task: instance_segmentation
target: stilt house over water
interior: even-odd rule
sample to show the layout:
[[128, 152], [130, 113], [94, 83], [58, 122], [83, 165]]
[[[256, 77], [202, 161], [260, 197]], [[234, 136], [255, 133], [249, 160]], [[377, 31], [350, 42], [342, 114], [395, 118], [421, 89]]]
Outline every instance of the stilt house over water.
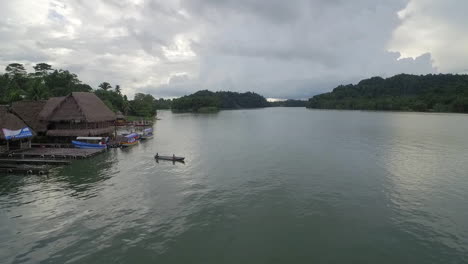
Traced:
[[34, 132], [20, 119], [16, 116], [10, 112], [7, 106], [0, 106], [0, 153], [7, 152], [11, 150], [26, 149], [31, 147], [31, 139], [34, 135]]
[[46, 136], [53, 137], [71, 138], [79, 136], [111, 136], [114, 131], [115, 113], [108, 108], [94, 93], [79, 92], [75, 92], [67, 96], [50, 98], [46, 103], [38, 115], [39, 121], [46, 124]]

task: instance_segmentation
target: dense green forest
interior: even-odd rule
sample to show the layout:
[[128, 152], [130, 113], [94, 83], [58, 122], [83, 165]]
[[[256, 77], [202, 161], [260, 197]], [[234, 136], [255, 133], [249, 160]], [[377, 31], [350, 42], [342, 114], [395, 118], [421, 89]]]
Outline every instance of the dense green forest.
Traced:
[[113, 87], [107, 82], [102, 82], [97, 90], [79, 80], [77, 75], [65, 70], [57, 69], [53, 69], [51, 65], [44, 63], [37, 64], [33, 67], [34, 72], [28, 73], [23, 65], [19, 63], [11, 63], [5, 69], [5, 73], [0, 75], [0, 104], [9, 104], [15, 101], [26, 100], [44, 100], [52, 97], [69, 95], [72, 92], [93, 92], [106, 103], [106, 105], [114, 111], [120, 111], [127, 115], [143, 116], [147, 117], [156, 115], [156, 109], [166, 109], [170, 108], [171, 100], [159, 99], [155, 99], [152, 95], [139, 93], [136, 94], [133, 100], [128, 100], [127, 96], [121, 93], [121, 88], [118, 84]]
[[232, 109], [253, 108], [268, 107], [270, 105], [264, 97], [255, 93], [250, 92], [242, 93], [221, 91], [217, 92], [213, 92], [206, 90], [202, 90], [190, 95], [179, 98], [172, 101], [172, 109], [175, 111], [192, 111], [196, 112], [211, 111], [215, 111], [221, 109]]
[[313, 97], [307, 103], [307, 108], [328, 109], [376, 110], [411, 111], [457, 112], [462, 113], [468, 113], [468, 75], [439, 74], [437, 75], [415, 75], [401, 74], [385, 79], [379, 77], [375, 77], [364, 80], [355, 85], [344, 85], [339, 86], [329, 93], [320, 94]]
[[303, 100], [299, 100], [287, 99], [289, 100], [281, 101], [270, 102], [270, 106], [273, 107], [305, 107], [307, 103], [308, 102]]

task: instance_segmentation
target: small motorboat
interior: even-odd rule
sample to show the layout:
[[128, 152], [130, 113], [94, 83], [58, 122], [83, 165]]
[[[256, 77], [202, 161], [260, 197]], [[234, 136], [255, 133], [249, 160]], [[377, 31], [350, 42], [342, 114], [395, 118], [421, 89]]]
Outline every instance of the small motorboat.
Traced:
[[157, 154], [155, 156], [156, 161], [157, 160], [161, 160], [178, 161], [180, 162], [184, 161], [185, 157], [179, 157], [174, 155], [170, 156], [165, 156]]
[[108, 140], [108, 138], [102, 137], [77, 137], [76, 140], [72, 140], [72, 144], [73, 144], [75, 148], [90, 149], [102, 149], [107, 148], [106, 144]]
[[143, 140], [145, 140], [153, 138], [154, 134], [153, 133], [153, 129], [151, 128], [146, 128], [146, 130], [145, 128], [140, 136], [140, 139]]
[[127, 135], [124, 136], [124, 140], [120, 142], [120, 145], [123, 147], [127, 147], [137, 145], [139, 141], [138, 140], [138, 134], [134, 133]]

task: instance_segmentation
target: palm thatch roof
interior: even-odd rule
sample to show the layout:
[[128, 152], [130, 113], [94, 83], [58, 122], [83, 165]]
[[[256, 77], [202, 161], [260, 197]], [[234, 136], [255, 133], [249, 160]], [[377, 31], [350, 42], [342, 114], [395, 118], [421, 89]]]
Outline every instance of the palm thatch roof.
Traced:
[[40, 101], [18, 101], [12, 103], [11, 111], [15, 114], [31, 128], [37, 132], [45, 132], [47, 127], [47, 123], [39, 120], [38, 116], [46, 104], [47, 101], [44, 100]]
[[46, 134], [47, 136], [60, 137], [76, 137], [81, 136], [86, 137], [95, 136], [99, 136], [107, 134], [111, 134], [115, 131], [113, 127], [107, 127], [107, 128], [85, 129], [70, 129], [62, 130], [64, 129], [56, 130], [48, 130]]
[[27, 125], [20, 119], [9, 111], [8, 106], [1, 105], [0, 108], [0, 139], [5, 140], [5, 136], [2, 129], [17, 130], [27, 127]]
[[57, 97], [49, 99], [38, 116], [40, 120], [52, 122], [70, 121], [77, 120], [88, 122], [97, 122], [114, 121], [116, 117], [114, 113], [93, 93], [81, 92], [74, 92], [70, 95], [65, 97]]
[[41, 121], [42, 120], [46, 121], [48, 116], [49, 116], [53, 113], [55, 109], [57, 109], [60, 104], [66, 97], [64, 96], [62, 97], [53, 97], [49, 98], [41, 111], [38, 115], [38, 117]]

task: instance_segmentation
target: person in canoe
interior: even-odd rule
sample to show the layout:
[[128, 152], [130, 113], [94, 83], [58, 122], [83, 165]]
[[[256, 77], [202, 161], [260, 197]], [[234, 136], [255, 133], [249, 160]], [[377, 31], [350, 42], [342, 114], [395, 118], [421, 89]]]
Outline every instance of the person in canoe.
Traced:
[[158, 159], [159, 158], [159, 154], [157, 153], [156, 152], [155, 158]]

